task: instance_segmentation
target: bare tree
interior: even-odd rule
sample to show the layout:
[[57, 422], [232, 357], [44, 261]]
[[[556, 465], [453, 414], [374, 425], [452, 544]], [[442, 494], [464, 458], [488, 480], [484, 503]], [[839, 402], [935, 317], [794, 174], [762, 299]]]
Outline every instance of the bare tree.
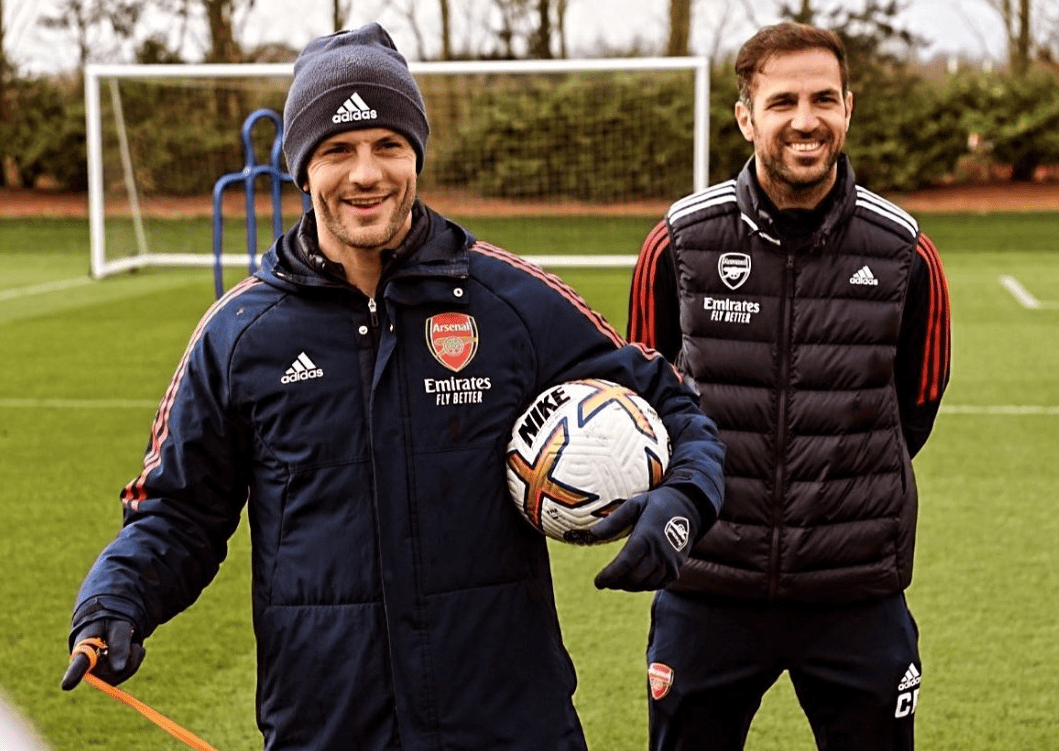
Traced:
[[1041, 49], [1039, 55], [1042, 61], [1046, 62], [1054, 67], [1059, 67], [1059, 0], [1054, 0], [1050, 5], [1042, 9], [1040, 20], [1041, 33], [1040, 37]]
[[95, 8], [90, 6], [86, 0], [66, 0], [58, 7], [58, 14], [54, 16], [45, 16], [40, 19], [41, 25], [47, 28], [70, 32], [75, 36], [78, 49], [78, 67], [82, 69], [88, 64], [91, 49], [90, 36], [99, 19]]
[[529, 54], [531, 58], [542, 59], [548, 59], [552, 57], [551, 44], [551, 0], [536, 0], [537, 29], [529, 36]]
[[690, 35], [691, 29], [692, 0], [670, 0], [669, 7], [669, 34], [666, 52], [666, 56], [685, 56], [689, 54]]
[[800, 0], [800, 4], [798, 10], [789, 9], [784, 3], [784, 7], [785, 14], [789, 16], [791, 20], [799, 23], [812, 24], [814, 21], [815, 12], [812, 7], [811, 0]]
[[519, 56], [519, 50], [525, 45], [526, 54], [532, 58], [547, 59], [554, 57], [556, 46], [565, 53], [565, 39], [560, 39], [555, 45], [556, 29], [561, 34], [565, 29], [565, 15], [568, 4], [565, 0], [493, 0], [493, 4], [500, 16], [500, 27], [496, 33], [500, 43], [500, 56], [511, 58]]
[[75, 36], [78, 49], [78, 66], [83, 69], [93, 55], [100, 53], [95, 37], [111, 31], [119, 41], [131, 39], [145, 6], [144, 0], [64, 0], [59, 4], [56, 15], [42, 17], [39, 22], [46, 28], [69, 31]]
[[568, 8], [568, 0], [556, 0], [556, 8], [557, 12], [556, 25], [556, 30], [558, 35], [559, 53], [559, 57], [564, 59], [568, 57], [565, 19]]
[[424, 35], [420, 26], [416, 10], [416, 4], [415, 0], [407, 0], [406, 4], [398, 5], [396, 9], [404, 18], [416, 41], [416, 58], [423, 60], [428, 59], [427, 48]]
[[[449, 0], [439, 0], [438, 7], [440, 60], [454, 60], [457, 54], [453, 42], [453, 13], [454, 7], [459, 8], [460, 4], [453, 3]], [[418, 9], [416, 0], [405, 0], [404, 4], [399, 4], [396, 9], [404, 18], [416, 41], [416, 47], [418, 59], [429, 59], [431, 53], [428, 51], [427, 36], [423, 31], [417, 11], [422, 9], [422, 2], [418, 2]], [[467, 4], [466, 9], [467, 13], [471, 15], [471, 6]]]
[[[779, 2], [779, 14], [783, 19], [794, 22], [813, 25], [818, 22], [816, 17], [820, 10], [819, 8], [814, 8], [812, 0], [797, 0], [797, 3]], [[838, 13], [841, 6], [837, 6], [830, 12], [833, 14]], [[895, 7], [899, 0], [894, 0]]]
[[439, 8], [441, 25], [441, 60], [452, 60], [451, 23], [451, 14], [449, 0], [439, 0]]
[[516, 58], [515, 46], [517, 37], [521, 34], [517, 30], [527, 9], [527, 0], [493, 0], [500, 17], [500, 27], [496, 31], [499, 43], [498, 56], [508, 59]]
[[1011, 61], [1013, 70], [1020, 75], [1025, 73], [1029, 66], [1031, 49], [1030, 28], [1030, 21], [1031, 5], [1030, 0], [1019, 0], [1018, 25], [1018, 30], [1014, 40], [1015, 44], [1015, 53]]
[[[704, 3], [699, 3], [694, 0], [669, 0], [669, 37], [666, 49], [666, 56], [679, 56], [691, 54], [691, 31], [693, 27], [703, 29], [710, 34], [705, 40], [705, 56], [716, 60], [722, 53], [723, 48], [732, 41], [732, 26], [738, 14], [738, 7], [742, 8], [741, 18], [752, 27], [760, 26], [756, 20], [753, 0], [725, 0], [721, 2], [714, 0]], [[695, 17], [699, 17], [698, 22], [693, 24]]]
[[[709, 21], [701, 24], [703, 28], [712, 29], [712, 37], [706, 41], [706, 56], [715, 61], [720, 59], [724, 45], [732, 40], [731, 24], [735, 15], [735, 10], [731, 2], [720, 4], [709, 3], [708, 7], [711, 12]], [[757, 26], [752, 14], [752, 9], [744, 5], [744, 13], [751, 26]]]
[[542, 47], [548, 58], [555, 57], [554, 51], [557, 47], [561, 57], [566, 57], [565, 24], [565, 17], [568, 6], [567, 0], [539, 0], [538, 15], [540, 23], [539, 36]]
[[1031, 15], [1033, 10], [1031, 0], [986, 0], [987, 4], [999, 14], [1005, 31], [1009, 62], [1012, 72], [1018, 75], [1024, 75], [1029, 68], [1032, 54]]
[[[332, 0], [332, 22], [333, 30], [336, 32], [347, 28], [350, 24], [353, 16], [354, 0]], [[376, 9], [369, 8], [366, 12], [369, 16], [374, 15], [379, 15], [388, 3], [383, 1], [380, 8]], [[412, 13], [411, 7], [407, 12]], [[359, 5], [363, 8], [363, 2]]]
[[741, 1], [747, 20], [752, 28], [760, 28], [761, 24], [757, 18], [757, 13], [752, 0], [741, 0]]
[[[236, 38], [233, 20], [237, 7], [237, 0], [200, 0], [206, 15], [209, 37], [209, 47], [205, 58], [206, 62], [215, 63], [224, 63], [239, 62], [242, 57], [242, 50]], [[247, 8], [253, 6], [253, 0], [248, 0]]]

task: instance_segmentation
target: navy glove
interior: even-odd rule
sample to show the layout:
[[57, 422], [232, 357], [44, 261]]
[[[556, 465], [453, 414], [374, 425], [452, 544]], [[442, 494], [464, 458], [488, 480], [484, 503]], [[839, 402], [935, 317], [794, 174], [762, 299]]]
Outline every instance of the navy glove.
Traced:
[[[146, 650], [139, 641], [134, 641], [135, 628], [132, 622], [124, 618], [111, 616], [89, 622], [78, 629], [71, 639], [72, 648], [89, 639], [101, 640], [106, 646], [98, 651], [98, 660], [92, 670], [93, 675], [112, 685], [117, 685], [132, 676], [141, 664]], [[72, 690], [90, 669], [90, 660], [85, 654], [77, 654], [71, 660], [60, 685], [63, 690]]]
[[700, 524], [700, 514], [694, 503], [682, 492], [672, 487], [660, 486], [648, 492], [626, 500], [615, 511], [592, 528], [591, 535], [596, 543], [616, 538], [632, 527], [629, 538], [614, 560], [600, 571], [595, 578], [595, 586], [599, 589], [619, 589], [629, 591], [640, 591], [660, 589], [676, 579], [682, 564], [689, 554]]

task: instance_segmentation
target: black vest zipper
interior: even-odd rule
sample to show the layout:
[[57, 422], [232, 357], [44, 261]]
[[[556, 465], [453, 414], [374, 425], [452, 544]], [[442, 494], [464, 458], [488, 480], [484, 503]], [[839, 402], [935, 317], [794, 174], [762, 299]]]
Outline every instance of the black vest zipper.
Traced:
[[769, 599], [775, 597], [779, 586], [781, 533], [783, 523], [782, 514], [784, 506], [785, 465], [784, 460], [787, 431], [788, 385], [791, 363], [791, 351], [793, 304], [795, 292], [795, 253], [788, 252], [784, 271], [785, 275], [781, 303], [780, 329], [778, 338], [777, 413], [775, 439], [775, 455], [774, 486], [772, 502], [772, 526], [768, 576]]

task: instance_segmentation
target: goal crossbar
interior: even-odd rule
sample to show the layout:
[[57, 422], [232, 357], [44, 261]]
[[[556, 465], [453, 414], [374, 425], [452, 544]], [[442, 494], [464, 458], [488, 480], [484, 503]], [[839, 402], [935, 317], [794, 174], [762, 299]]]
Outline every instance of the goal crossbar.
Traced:
[[[129, 166], [125, 165], [127, 197], [133, 209], [133, 223], [139, 242], [138, 252], [128, 257], [109, 260], [106, 253], [102, 89], [103, 81], [193, 78], [216, 79], [293, 77], [293, 64], [139, 64], [135, 65], [89, 64], [85, 70], [86, 133], [91, 274], [94, 278], [150, 265], [209, 266], [216, 262], [211, 254], [153, 252], [146, 246], [137, 210], [137, 192]], [[567, 60], [466, 61], [409, 62], [412, 75], [450, 74], [561, 73], [684, 70], [694, 73], [693, 163], [692, 168], [693, 187], [696, 192], [707, 187], [709, 170], [709, 60], [705, 57], [648, 57]], [[245, 254], [225, 254], [221, 261], [225, 266], [245, 263]], [[556, 256], [546, 256], [537, 260], [570, 265]], [[578, 265], [594, 265], [593, 256], [581, 256]], [[120, 118], [120, 102], [115, 105], [115, 119]], [[613, 265], [616, 261], [611, 257], [606, 263]]]

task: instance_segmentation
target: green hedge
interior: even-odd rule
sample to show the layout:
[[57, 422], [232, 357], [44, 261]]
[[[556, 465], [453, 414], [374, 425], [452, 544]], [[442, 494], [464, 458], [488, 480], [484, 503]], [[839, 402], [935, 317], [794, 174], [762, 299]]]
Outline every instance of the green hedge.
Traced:
[[[433, 132], [424, 184], [456, 188], [486, 197], [521, 199], [543, 196], [592, 202], [677, 197], [692, 190], [692, 75], [678, 76], [634, 72], [601, 76], [552, 76], [532, 79], [512, 91], [486, 84], [448, 96], [466, 116], [457, 118], [432, 109]], [[876, 191], [911, 190], [928, 186], [957, 171], [958, 162], [971, 156], [984, 162], [1010, 166], [1014, 179], [1029, 179], [1038, 167], [1059, 165], [1059, 79], [1053, 71], [1037, 71], [1025, 77], [965, 73], [931, 82], [906, 74], [876, 75], [860, 81], [847, 148], [860, 181]], [[122, 99], [140, 188], [152, 194], [208, 193], [217, 177], [243, 167], [242, 146], [238, 136], [243, 119], [255, 107], [238, 92], [185, 88], [177, 98], [157, 87], [123, 84]], [[6, 81], [0, 113], [0, 152], [27, 187], [44, 175], [63, 188], [83, 190], [86, 184], [83, 93], [70, 83], [41, 78]], [[732, 117], [737, 92], [729, 61], [711, 72], [710, 183], [733, 177], [751, 152]], [[260, 148], [266, 153], [273, 133], [263, 133]], [[281, 110], [282, 96], [267, 104]]]
[[475, 115], [462, 121], [451, 136], [433, 145], [437, 184], [468, 189], [477, 195], [511, 199], [546, 197], [601, 202], [684, 194], [692, 189], [693, 125], [691, 77], [627, 73], [603, 76], [565, 76], [557, 84], [552, 78], [530, 80], [527, 86], [508, 92], [482, 91], [474, 95], [469, 108]]

